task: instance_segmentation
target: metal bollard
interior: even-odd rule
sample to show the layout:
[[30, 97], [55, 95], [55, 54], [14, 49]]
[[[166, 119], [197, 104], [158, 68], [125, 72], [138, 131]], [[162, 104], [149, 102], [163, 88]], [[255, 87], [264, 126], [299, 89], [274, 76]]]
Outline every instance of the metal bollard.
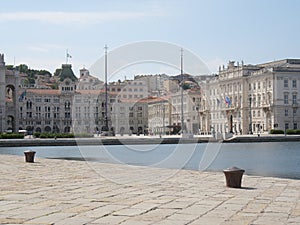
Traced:
[[25, 158], [25, 162], [32, 163], [34, 163], [34, 157], [36, 152], [35, 151], [27, 150], [28, 151], [24, 151]]
[[226, 186], [228, 187], [237, 188], [241, 188], [242, 177], [245, 170], [236, 167], [233, 167], [223, 170], [224, 173], [226, 178]]

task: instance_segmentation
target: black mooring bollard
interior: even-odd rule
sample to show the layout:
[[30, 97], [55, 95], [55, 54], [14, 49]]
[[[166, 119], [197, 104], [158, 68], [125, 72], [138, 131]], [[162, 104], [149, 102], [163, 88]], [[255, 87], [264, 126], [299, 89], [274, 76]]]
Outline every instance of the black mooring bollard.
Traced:
[[25, 158], [25, 162], [34, 163], [34, 157], [36, 152], [35, 151], [27, 150], [28, 151], [24, 151]]
[[226, 186], [228, 187], [237, 188], [241, 188], [242, 177], [245, 170], [236, 167], [233, 167], [223, 170], [224, 173], [226, 178]]

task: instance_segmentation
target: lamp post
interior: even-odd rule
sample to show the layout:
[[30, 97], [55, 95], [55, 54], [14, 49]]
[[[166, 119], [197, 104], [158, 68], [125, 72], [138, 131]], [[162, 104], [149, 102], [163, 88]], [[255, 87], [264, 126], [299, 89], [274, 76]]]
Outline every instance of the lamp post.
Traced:
[[252, 129], [252, 108], [251, 110], [252, 97], [250, 93], [249, 98], [249, 117], [250, 121], [249, 126], [249, 134], [253, 134]]
[[198, 120], [198, 129], [197, 133], [200, 134], [200, 107], [199, 103], [196, 107], [197, 114]]

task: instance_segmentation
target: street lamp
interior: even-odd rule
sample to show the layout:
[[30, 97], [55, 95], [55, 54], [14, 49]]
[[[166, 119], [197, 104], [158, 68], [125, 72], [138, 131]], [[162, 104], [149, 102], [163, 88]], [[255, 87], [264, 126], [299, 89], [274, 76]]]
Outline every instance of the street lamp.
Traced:
[[196, 133], [200, 134], [200, 125], [201, 127], [200, 122], [200, 106], [199, 103], [196, 107], [197, 114], [198, 118], [198, 132]]
[[[165, 135], [166, 134], [165, 131], [165, 105], [162, 105], [163, 119], [163, 134]], [[163, 102], [163, 104], [164, 104], [164, 103]]]
[[249, 98], [249, 117], [250, 121], [249, 126], [249, 134], [253, 134], [252, 129], [252, 108], [251, 110], [252, 97], [250, 93]]

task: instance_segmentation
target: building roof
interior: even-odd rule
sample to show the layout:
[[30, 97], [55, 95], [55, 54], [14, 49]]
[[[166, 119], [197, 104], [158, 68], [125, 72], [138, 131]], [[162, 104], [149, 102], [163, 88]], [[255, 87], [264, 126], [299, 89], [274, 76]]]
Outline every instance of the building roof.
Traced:
[[[41, 95], [56, 95], [60, 94], [60, 91], [57, 89], [28, 89], [30, 88], [26, 89], [26, 93], [31, 93]], [[24, 91], [24, 90], [22, 90], [18, 92], [20, 93], [18, 94], [22, 94]]]
[[258, 66], [265, 67], [284, 67], [288, 66], [295, 67], [300, 67], [300, 59], [282, 59], [284, 60], [279, 60], [265, 63], [259, 64], [258, 65]]
[[160, 96], [162, 97], [151, 96], [147, 98], [141, 99], [141, 100], [146, 102], [150, 104], [153, 103], [155, 104], [156, 103], [169, 101], [171, 97], [172, 96], [167, 95], [169, 96]]
[[62, 81], [66, 79], [67, 78], [71, 79], [72, 81], [76, 81], [79, 79], [74, 75], [71, 64], [62, 64], [62, 68], [59, 75], [60, 81]]

